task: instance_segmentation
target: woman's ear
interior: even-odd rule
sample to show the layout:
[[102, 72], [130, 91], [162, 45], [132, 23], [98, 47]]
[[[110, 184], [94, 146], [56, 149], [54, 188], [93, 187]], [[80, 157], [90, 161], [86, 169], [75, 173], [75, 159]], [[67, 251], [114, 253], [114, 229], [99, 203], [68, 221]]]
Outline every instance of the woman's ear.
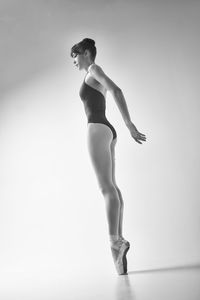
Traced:
[[89, 50], [87, 48], [84, 52], [84, 56], [89, 56], [90, 54]]

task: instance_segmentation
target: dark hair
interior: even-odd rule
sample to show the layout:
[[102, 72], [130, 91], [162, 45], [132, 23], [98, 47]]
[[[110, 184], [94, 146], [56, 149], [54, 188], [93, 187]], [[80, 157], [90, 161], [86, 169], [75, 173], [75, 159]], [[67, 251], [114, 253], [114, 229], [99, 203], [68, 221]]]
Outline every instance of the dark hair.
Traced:
[[83, 40], [76, 44], [71, 48], [71, 52], [70, 54], [72, 58], [74, 55], [75, 54], [83, 54], [86, 49], [90, 51], [91, 57], [94, 60], [96, 56], [96, 51], [97, 53], [95, 43], [96, 42], [92, 39], [88, 38], [84, 38]]

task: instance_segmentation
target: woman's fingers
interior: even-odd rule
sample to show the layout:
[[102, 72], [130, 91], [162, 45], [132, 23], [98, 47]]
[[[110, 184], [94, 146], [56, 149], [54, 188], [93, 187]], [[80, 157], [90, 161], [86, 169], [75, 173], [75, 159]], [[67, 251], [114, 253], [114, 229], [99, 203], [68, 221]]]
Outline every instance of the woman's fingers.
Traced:
[[[141, 141], [143, 141], [143, 142], [146, 141], [146, 137], [143, 135], [142, 137], [140, 134], [137, 135], [137, 137], [134, 137], [135, 141], [138, 142], [139, 144], [142, 144], [142, 142]], [[140, 141], [140, 140], [142, 140]]]
[[140, 138], [146, 139], [146, 136], [143, 134], [138, 132], [140, 136]]
[[141, 136], [146, 137], [145, 135], [139, 132], [138, 132]]
[[137, 139], [135, 137], [135, 141], [139, 143], [140, 144], [142, 144], [142, 142], [141, 142]]
[[134, 133], [132, 131], [132, 136], [135, 140], [137, 143], [142, 144], [141, 140], [142, 141], [144, 141], [142, 142], [146, 141], [146, 137], [145, 134], [141, 133], [136, 129]]
[[146, 137], [141, 136], [137, 135], [136, 138], [136, 139], [140, 139], [141, 140], [146, 141]]

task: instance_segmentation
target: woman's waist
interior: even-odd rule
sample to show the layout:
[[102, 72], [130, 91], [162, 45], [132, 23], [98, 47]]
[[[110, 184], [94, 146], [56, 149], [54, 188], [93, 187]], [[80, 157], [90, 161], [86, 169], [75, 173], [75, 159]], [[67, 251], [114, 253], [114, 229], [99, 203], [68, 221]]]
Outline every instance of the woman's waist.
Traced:
[[108, 122], [107, 118], [106, 117], [105, 112], [99, 112], [97, 113], [91, 113], [87, 114], [88, 123], [89, 122], [94, 122], [98, 123], [96, 122], [102, 122], [100, 121], [104, 122]]

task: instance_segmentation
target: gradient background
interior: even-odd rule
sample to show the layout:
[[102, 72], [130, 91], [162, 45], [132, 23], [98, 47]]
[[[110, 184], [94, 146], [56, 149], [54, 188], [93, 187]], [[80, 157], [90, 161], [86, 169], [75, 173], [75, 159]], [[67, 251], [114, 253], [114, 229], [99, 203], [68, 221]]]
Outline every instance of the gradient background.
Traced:
[[74, 274], [78, 271], [97, 271], [115, 273], [109, 245], [107, 222], [103, 197], [99, 190], [86, 145], [86, 134], [87, 124], [83, 106], [78, 94], [85, 72], [78, 71], [69, 55], [71, 46], [87, 36], [96, 40], [97, 52], [96, 62], [104, 71], [123, 91], [132, 120], [139, 130], [147, 136], [147, 142], [140, 146], [133, 140], [111, 95], [107, 94], [107, 117], [118, 133], [118, 141], [116, 147], [116, 179], [125, 201], [124, 222], [124, 235], [133, 245], [128, 255], [129, 271], [200, 263], [199, 225], [200, 221], [199, 186], [199, 156], [200, 150], [199, 127], [199, 105], [200, 1], [159, 1], [155, 0], [121, 1], [42, 1], [7, 1], [0, 2], [0, 52], [1, 62], [0, 95], [0, 267], [2, 271], [50, 270], [55, 269], [66, 270]]

